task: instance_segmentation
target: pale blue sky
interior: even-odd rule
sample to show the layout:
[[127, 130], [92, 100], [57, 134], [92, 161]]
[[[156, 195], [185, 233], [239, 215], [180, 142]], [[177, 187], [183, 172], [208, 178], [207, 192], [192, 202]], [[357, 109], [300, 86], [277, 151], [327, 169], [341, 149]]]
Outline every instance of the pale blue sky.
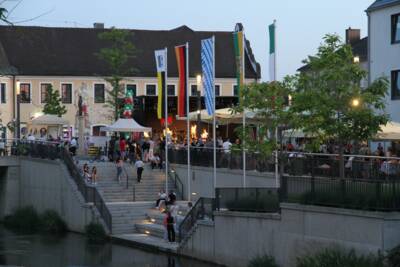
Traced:
[[[325, 33], [337, 33], [344, 37], [344, 30], [349, 27], [362, 29], [362, 36], [367, 36], [367, 17], [364, 11], [373, 1], [373, 0], [281, 0], [249, 0], [245, 1], [231, 0], [206, 0], [200, 1], [182, 0], [51, 0], [23, 0], [9, 17], [14, 21], [18, 21], [28, 19], [50, 11], [49, 13], [33, 21], [22, 23], [22, 25], [31, 25], [76, 27], [92, 27], [93, 22], [104, 22], [106, 27], [113, 26], [127, 28], [168, 30], [185, 24], [195, 30], [207, 30], [232, 31], [237, 22], [242, 22], [245, 28], [246, 37], [250, 40], [256, 59], [262, 65], [262, 80], [268, 80], [268, 45], [267, 26], [276, 18], [277, 27], [278, 78], [294, 73], [301, 64], [301, 60], [314, 53]], [[6, 6], [10, 8], [20, 0], [6, 0]]]

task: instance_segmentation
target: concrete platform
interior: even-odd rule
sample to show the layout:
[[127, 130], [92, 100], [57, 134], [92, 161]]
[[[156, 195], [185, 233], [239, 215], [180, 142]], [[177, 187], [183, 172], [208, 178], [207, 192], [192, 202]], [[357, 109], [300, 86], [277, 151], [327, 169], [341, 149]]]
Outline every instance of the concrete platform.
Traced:
[[170, 243], [162, 239], [152, 236], [146, 234], [134, 233], [135, 234], [130, 234], [112, 235], [112, 240], [125, 245], [139, 247], [156, 250], [171, 253], [177, 254], [179, 243], [175, 242], [176, 243]]

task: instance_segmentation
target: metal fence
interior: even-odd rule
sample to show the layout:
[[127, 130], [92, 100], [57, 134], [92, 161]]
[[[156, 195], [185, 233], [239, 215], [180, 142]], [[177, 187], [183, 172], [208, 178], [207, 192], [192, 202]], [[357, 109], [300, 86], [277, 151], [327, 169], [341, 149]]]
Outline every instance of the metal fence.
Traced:
[[277, 188], [217, 188], [215, 193], [216, 199], [216, 211], [224, 210], [244, 212], [271, 212], [269, 213], [279, 212], [280, 208], [279, 203], [279, 196]]
[[[216, 155], [217, 161], [217, 168], [238, 169], [243, 169], [243, 155], [241, 150], [229, 150], [217, 149]], [[274, 158], [266, 156], [259, 153], [251, 152], [253, 153], [246, 153], [246, 170], [256, 170], [260, 172], [273, 172], [275, 168]], [[190, 162], [192, 166], [210, 167], [214, 167], [213, 158], [214, 160], [213, 149], [204, 147], [201, 148], [193, 147], [190, 150]], [[187, 163], [187, 148], [170, 148], [168, 156], [170, 163], [186, 165]]]
[[22, 156], [27, 156], [35, 158], [49, 159], [52, 160], [59, 159], [64, 162], [69, 172], [70, 176], [75, 183], [78, 189], [84, 198], [85, 202], [89, 203], [93, 203], [99, 212], [110, 232], [112, 231], [112, 217], [102, 197], [96, 187], [88, 186], [85, 182], [83, 177], [75, 164], [69, 151], [68, 151], [58, 143], [52, 142], [34, 141], [18, 140], [12, 139], [14, 140], [4, 140], [0, 141], [4, 143], [4, 147], [0, 144], [1, 155], [5, 156], [9, 155]]
[[202, 220], [211, 221], [213, 220], [213, 212], [215, 209], [215, 200], [211, 198], [201, 198], [197, 200], [197, 201], [185, 217], [179, 226], [179, 239], [181, 243], [188, 236], [198, 220]]

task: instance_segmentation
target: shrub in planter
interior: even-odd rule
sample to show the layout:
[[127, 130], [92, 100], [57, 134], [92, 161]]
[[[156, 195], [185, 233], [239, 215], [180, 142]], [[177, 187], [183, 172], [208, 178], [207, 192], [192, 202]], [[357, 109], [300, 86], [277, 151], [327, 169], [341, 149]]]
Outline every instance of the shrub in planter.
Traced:
[[85, 226], [85, 234], [89, 242], [101, 243], [107, 240], [107, 235], [102, 225], [101, 224], [92, 222], [92, 223], [89, 224]]
[[37, 232], [40, 226], [40, 219], [38, 214], [36, 210], [31, 206], [26, 206], [28, 207], [24, 207], [16, 209], [13, 214], [9, 215], [4, 218], [4, 223], [5, 227], [17, 232], [24, 233], [28, 234]]
[[345, 251], [340, 249], [326, 249], [322, 251], [312, 255], [308, 255], [297, 259], [297, 267], [322, 267], [320, 266], [329, 267], [384, 267], [383, 259], [381, 255], [376, 256], [371, 254], [367, 256], [361, 256], [356, 254], [354, 250], [349, 251]]
[[52, 210], [47, 210], [40, 216], [41, 222], [41, 230], [44, 232], [56, 234], [61, 234], [66, 233], [68, 229], [66, 224], [56, 211]]
[[260, 256], [253, 259], [249, 262], [248, 267], [278, 267], [280, 266], [276, 263], [274, 258], [270, 256], [266, 255], [262, 256]]
[[400, 267], [400, 245], [390, 250], [387, 256], [387, 261], [388, 259], [389, 265], [391, 267]]

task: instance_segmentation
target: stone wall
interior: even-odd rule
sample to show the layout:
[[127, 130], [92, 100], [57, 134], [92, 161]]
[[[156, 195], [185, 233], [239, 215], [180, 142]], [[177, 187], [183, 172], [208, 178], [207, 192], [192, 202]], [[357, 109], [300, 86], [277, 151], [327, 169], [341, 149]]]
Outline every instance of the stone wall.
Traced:
[[66, 222], [71, 231], [83, 232], [86, 225], [97, 218], [91, 204], [87, 204], [71, 179], [65, 166], [59, 160], [46, 160], [27, 158], [13, 158], [13, 162], [8, 158], [0, 158], [0, 166], [6, 166], [7, 170], [7, 176], [1, 177], [0, 218], [10, 213], [16, 208], [31, 205], [39, 212], [49, 209], [57, 211]]
[[283, 203], [281, 214], [267, 214], [245, 213], [223, 211], [215, 213], [215, 220], [213, 224], [199, 224], [191, 237], [181, 248], [183, 254], [212, 261], [230, 266], [246, 266], [251, 259], [259, 255], [267, 254], [273, 256], [281, 266], [288, 267], [295, 266], [296, 258], [302, 255], [312, 253], [326, 247], [338, 246], [343, 248], [354, 249], [360, 253], [374, 253], [391, 249], [400, 243], [400, 213], [392, 213], [369, 212], [312, 206], [307, 206]]

